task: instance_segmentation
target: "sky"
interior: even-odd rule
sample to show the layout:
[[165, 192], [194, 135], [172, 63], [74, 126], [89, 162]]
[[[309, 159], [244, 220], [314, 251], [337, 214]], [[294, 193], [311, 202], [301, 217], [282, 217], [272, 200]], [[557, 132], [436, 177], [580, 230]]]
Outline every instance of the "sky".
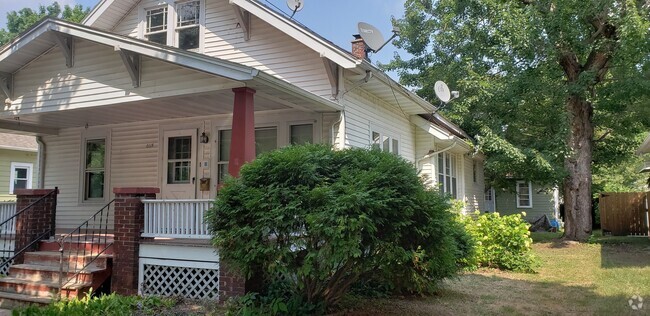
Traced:
[[[295, 14], [294, 19], [308, 27], [312, 30], [344, 49], [350, 51], [352, 35], [357, 33], [357, 22], [365, 22], [371, 24], [378, 28], [387, 40], [392, 35], [391, 16], [403, 17], [403, 7], [405, 0], [304, 0], [304, 8]], [[37, 8], [39, 4], [48, 5], [55, 0], [0, 0], [0, 26], [5, 28], [7, 12], [21, 9], [26, 7]], [[371, 55], [371, 60], [374, 65], [378, 62], [386, 63], [391, 60], [397, 49], [389, 43], [379, 53]], [[100, 0], [57, 0], [62, 6], [66, 4], [72, 5], [77, 4], [93, 8]], [[269, 6], [273, 5], [285, 12], [290, 12], [285, 0], [257, 0]], [[404, 51], [398, 52], [404, 57]]]

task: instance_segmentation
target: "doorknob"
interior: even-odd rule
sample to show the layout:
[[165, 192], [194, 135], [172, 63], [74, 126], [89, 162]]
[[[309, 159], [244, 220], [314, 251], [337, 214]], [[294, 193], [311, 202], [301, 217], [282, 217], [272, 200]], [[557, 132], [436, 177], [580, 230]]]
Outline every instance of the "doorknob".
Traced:
[[196, 184], [195, 183], [196, 178], [194, 177], [192, 177], [192, 184]]

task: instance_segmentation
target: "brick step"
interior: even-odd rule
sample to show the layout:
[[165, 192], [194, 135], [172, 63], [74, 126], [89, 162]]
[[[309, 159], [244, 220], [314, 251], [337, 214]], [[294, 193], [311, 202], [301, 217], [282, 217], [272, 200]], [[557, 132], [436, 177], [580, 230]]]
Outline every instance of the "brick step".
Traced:
[[9, 309], [29, 305], [35, 304], [40, 305], [45, 305], [49, 304], [52, 300], [52, 298], [34, 297], [29, 295], [6, 292], [0, 292], [0, 308]]
[[[60, 275], [59, 268], [58, 266], [53, 266], [33, 264], [17, 264], [11, 266], [9, 270], [9, 276], [20, 279], [36, 282], [53, 282], [58, 283]], [[71, 269], [70, 271], [63, 271], [64, 280], [74, 277], [76, 282], [93, 282], [93, 274], [99, 274], [108, 270], [94, 267], [89, 267], [82, 270]], [[76, 271], [80, 273], [75, 276]]]
[[[57, 296], [59, 284], [54, 282], [48, 282], [42, 281], [36, 282], [10, 277], [6, 277], [1, 279], [0, 280], [0, 291], [4, 292], [29, 295], [34, 297], [47, 298], [53, 298]], [[64, 285], [61, 296], [64, 297], [76, 297], [84, 290], [88, 290], [91, 286], [91, 282], [87, 282], [83, 283], [73, 283]]]
[[[90, 241], [86, 242], [78, 242], [74, 241], [68, 242], [63, 243], [63, 246], [66, 251], [84, 251], [84, 250], [88, 253], [98, 253], [109, 245], [110, 245], [103, 254], [113, 254], [112, 239], [107, 242], [101, 243], [95, 243]], [[54, 251], [58, 252], [61, 246], [58, 242], [54, 241], [41, 241], [39, 247], [39, 251]]]
[[[67, 262], [67, 267], [73, 269], [79, 269], [90, 263], [90, 267], [105, 269], [112, 255], [108, 255], [102, 254], [96, 257], [96, 254], [90, 254], [83, 255], [83, 253], [69, 252], [64, 252], [64, 262]], [[25, 252], [24, 263], [27, 264], [54, 266], [58, 267], [60, 263], [60, 252], [56, 251], [39, 251], [35, 252]]]

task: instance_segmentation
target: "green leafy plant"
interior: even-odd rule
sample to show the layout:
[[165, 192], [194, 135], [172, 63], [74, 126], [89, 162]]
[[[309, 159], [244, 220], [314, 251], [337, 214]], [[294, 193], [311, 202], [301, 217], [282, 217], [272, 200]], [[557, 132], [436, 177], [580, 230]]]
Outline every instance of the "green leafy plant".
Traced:
[[[412, 164], [397, 156], [376, 150], [350, 149], [339, 151], [319, 145], [289, 147], [262, 155], [241, 169], [240, 177], [227, 180], [207, 218], [213, 236], [213, 242], [220, 250], [220, 256], [258, 284], [258, 296], [248, 296], [246, 306], [254, 306], [261, 300], [273, 305], [273, 299], [281, 298], [284, 305], [277, 303], [279, 311], [286, 305], [289, 314], [294, 313], [291, 302], [313, 307], [318, 313], [335, 303], [357, 282], [368, 280], [384, 284], [393, 291], [422, 293], [433, 290], [438, 280], [455, 275], [460, 268], [457, 263], [462, 252], [457, 246], [456, 238], [464, 233], [462, 226], [454, 224], [449, 202], [436, 191], [426, 189]], [[282, 284], [283, 290], [278, 292], [272, 287]]]
[[147, 297], [129, 296], [122, 296], [113, 293], [109, 295], [94, 296], [89, 292], [85, 297], [66, 300], [56, 301], [46, 306], [42, 307], [33, 305], [26, 307], [13, 310], [12, 314], [15, 316], [48, 316], [52, 315], [87, 316], [122, 315], [126, 316], [133, 315], [159, 315], [162, 309], [168, 309], [176, 304], [175, 299], [151, 296]]
[[474, 256], [467, 257], [464, 262], [470, 269], [481, 267], [489, 267], [522, 272], [534, 272], [535, 268], [538, 264], [536, 258], [531, 254], [533, 240], [530, 238], [529, 225], [522, 217], [520, 213], [506, 216], [502, 216], [497, 212], [481, 214], [477, 213], [476, 217], [466, 216], [460, 216], [460, 222], [464, 224], [467, 231], [474, 240], [475, 243]]

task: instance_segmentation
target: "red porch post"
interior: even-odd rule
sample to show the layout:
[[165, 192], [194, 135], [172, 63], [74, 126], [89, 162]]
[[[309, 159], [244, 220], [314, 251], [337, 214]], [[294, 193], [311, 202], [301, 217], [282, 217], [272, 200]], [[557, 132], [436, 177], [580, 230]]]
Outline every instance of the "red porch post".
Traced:
[[155, 199], [156, 193], [160, 192], [159, 188], [133, 187], [135, 188], [116, 188], [112, 189], [115, 194], [114, 207], [114, 219], [113, 270], [111, 284], [111, 291], [124, 295], [132, 295], [137, 294], [138, 290], [139, 262], [139, 250], [140, 236], [141, 232], [144, 227], [144, 206], [141, 200], [143, 198], [151, 198]]
[[232, 89], [235, 94], [233, 111], [231, 144], [228, 171], [231, 176], [238, 177], [240, 169], [242, 165], [253, 160], [256, 154], [255, 149], [255, 134], [254, 111], [254, 98], [255, 90], [247, 87]]

